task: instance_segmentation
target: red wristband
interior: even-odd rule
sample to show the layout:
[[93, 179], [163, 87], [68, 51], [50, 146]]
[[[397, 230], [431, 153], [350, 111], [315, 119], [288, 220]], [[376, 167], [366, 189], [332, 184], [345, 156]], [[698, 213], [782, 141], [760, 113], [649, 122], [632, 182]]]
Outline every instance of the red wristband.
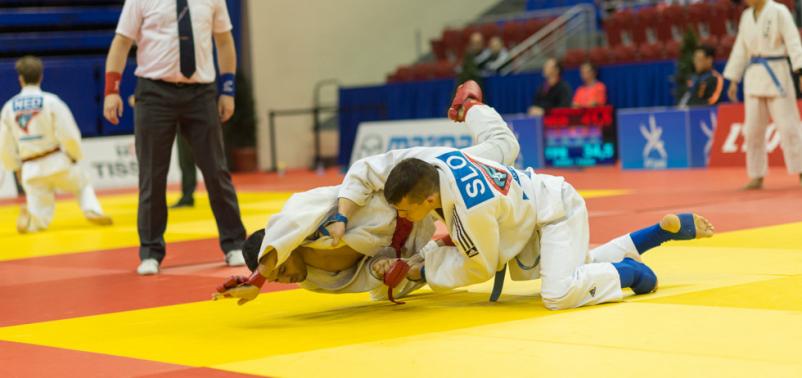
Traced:
[[259, 273], [258, 269], [253, 272], [253, 273], [248, 279], [247, 284], [249, 284], [261, 288], [264, 284], [266, 282], [266, 278]]
[[120, 82], [122, 77], [121, 73], [117, 72], [106, 72], [105, 77], [105, 85], [104, 96], [111, 94], [119, 94], [120, 90]]

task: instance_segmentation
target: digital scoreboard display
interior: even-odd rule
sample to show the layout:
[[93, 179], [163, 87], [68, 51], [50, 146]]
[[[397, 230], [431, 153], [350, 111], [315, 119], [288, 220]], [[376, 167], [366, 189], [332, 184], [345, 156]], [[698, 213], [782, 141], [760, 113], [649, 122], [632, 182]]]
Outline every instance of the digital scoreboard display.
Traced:
[[560, 108], [549, 111], [543, 118], [544, 130], [545, 162], [547, 166], [556, 167], [583, 167], [610, 164], [614, 164], [616, 160], [616, 133], [614, 112], [612, 106], [591, 108]]

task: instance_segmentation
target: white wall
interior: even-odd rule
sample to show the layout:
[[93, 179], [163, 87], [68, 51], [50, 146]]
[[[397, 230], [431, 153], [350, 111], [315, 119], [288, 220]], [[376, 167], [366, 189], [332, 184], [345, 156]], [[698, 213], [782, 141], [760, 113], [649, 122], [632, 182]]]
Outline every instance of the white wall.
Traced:
[[[415, 36], [417, 29], [421, 32], [424, 52], [429, 52], [429, 40], [439, 35], [446, 24], [473, 19], [497, 1], [489, 0], [249, 0], [247, 6], [254, 87], [257, 111], [259, 115], [258, 139], [260, 167], [266, 170], [270, 165], [270, 154], [268, 146], [267, 111], [271, 109], [302, 108], [311, 107], [313, 103], [313, 87], [319, 80], [335, 78], [344, 86], [382, 83], [387, 75], [399, 65], [413, 63], [417, 58]], [[278, 159], [291, 168], [308, 166], [312, 163], [313, 145], [310, 116], [277, 119]], [[334, 154], [336, 150], [336, 134], [324, 137], [325, 154]], [[336, 92], [328, 90], [323, 97], [328, 103], [336, 103]]]

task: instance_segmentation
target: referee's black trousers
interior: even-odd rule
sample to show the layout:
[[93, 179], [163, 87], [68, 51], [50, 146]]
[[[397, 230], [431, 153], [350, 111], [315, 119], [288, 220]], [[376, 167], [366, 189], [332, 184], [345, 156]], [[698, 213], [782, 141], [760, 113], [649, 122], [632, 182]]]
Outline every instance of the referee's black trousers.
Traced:
[[247, 233], [241, 220], [238, 202], [226, 161], [221, 126], [217, 109], [217, 92], [215, 84], [192, 84], [180, 85], [159, 81], [139, 78], [135, 94], [135, 143], [139, 169], [138, 233], [140, 240], [140, 259], [154, 258], [161, 262], [165, 255], [164, 234], [167, 222], [166, 186], [173, 142], [176, 138], [177, 125], [180, 124], [180, 131], [190, 144], [198, 167], [202, 172], [210, 203], [217, 224], [221, 249], [224, 253], [241, 247]]

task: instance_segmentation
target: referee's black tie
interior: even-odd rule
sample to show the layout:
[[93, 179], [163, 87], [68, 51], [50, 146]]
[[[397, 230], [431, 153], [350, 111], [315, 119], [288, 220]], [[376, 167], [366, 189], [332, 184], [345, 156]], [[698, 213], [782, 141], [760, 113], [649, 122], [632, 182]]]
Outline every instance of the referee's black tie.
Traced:
[[179, 42], [180, 62], [180, 68], [181, 72], [186, 78], [190, 78], [196, 70], [196, 66], [192, 26], [191, 21], [190, 12], [187, 0], [176, 0], [177, 16]]

